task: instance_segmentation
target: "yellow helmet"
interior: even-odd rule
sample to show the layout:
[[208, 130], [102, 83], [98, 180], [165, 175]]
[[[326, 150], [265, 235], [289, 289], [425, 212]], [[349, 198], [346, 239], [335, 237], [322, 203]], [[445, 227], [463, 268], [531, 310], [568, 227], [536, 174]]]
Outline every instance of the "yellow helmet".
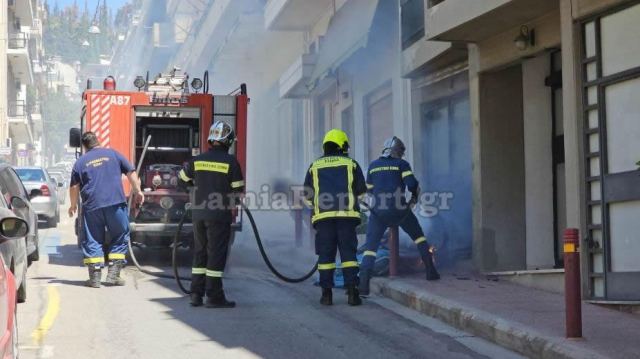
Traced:
[[337, 129], [332, 129], [327, 132], [325, 136], [323, 141], [323, 145], [330, 142], [335, 144], [345, 152], [349, 149], [349, 140], [347, 135], [344, 131]]

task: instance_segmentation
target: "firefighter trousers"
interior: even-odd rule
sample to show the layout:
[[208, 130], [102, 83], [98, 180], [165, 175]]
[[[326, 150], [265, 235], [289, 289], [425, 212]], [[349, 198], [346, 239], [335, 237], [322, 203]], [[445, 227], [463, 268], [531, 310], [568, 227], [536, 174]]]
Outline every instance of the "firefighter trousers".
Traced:
[[110, 246], [108, 252], [108, 257], [109, 261], [125, 261], [128, 245], [130, 238], [130, 232], [128, 214], [128, 206], [124, 203], [114, 205], [89, 211], [82, 211], [82, 220], [84, 235], [81, 245], [84, 256], [84, 264], [102, 267], [104, 266], [104, 252], [103, 248], [107, 232], [110, 236]]
[[192, 273], [191, 292], [210, 297], [214, 297], [222, 294], [222, 278], [227, 259], [231, 234], [231, 223], [227, 221], [201, 220], [197, 220], [193, 222], [194, 238], [194, 247]]
[[371, 212], [367, 228], [367, 233], [364, 256], [362, 260], [361, 269], [363, 272], [372, 270], [376, 258], [376, 254], [385, 231], [389, 226], [397, 226], [407, 233], [417, 246], [419, 252], [422, 258], [427, 258], [429, 247], [423, 231], [414, 213], [410, 211], [398, 211], [395, 210], [376, 213]]
[[334, 272], [336, 268], [336, 259], [337, 249], [340, 253], [341, 265], [344, 278], [344, 282], [345, 286], [354, 285], [358, 285], [358, 264], [356, 256], [357, 248], [357, 237], [356, 232], [357, 220], [341, 218], [319, 220], [315, 225], [316, 233], [315, 246], [318, 257], [318, 267], [320, 279], [320, 286], [323, 288], [332, 288], [334, 285]]

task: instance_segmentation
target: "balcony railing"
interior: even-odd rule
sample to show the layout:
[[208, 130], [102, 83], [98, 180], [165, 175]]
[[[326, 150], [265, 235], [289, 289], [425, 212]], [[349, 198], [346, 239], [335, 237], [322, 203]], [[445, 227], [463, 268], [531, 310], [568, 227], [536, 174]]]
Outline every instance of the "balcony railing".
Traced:
[[402, 48], [406, 49], [425, 35], [425, 17], [424, 0], [401, 0], [401, 26]]
[[9, 104], [8, 113], [9, 117], [18, 118], [25, 118], [27, 115], [27, 110], [26, 101], [22, 100], [17, 100], [15, 101], [10, 101]]
[[27, 47], [28, 43], [28, 38], [25, 32], [17, 32], [17, 33], [13, 33], [9, 35], [8, 43], [8, 47], [11, 49], [23, 49]]

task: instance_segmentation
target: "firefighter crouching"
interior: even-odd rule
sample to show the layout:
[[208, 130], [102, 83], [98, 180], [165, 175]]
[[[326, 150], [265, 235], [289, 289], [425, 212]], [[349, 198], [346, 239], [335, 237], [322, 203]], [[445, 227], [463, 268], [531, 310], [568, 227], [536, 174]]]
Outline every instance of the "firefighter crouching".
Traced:
[[[367, 228], [367, 235], [360, 273], [360, 295], [369, 296], [369, 283], [378, 248], [382, 237], [386, 229], [391, 226], [399, 226], [409, 235], [416, 245], [426, 268], [426, 280], [438, 280], [440, 276], [434, 265], [429, 245], [422, 229], [415, 215], [411, 210], [411, 206], [416, 203], [419, 195], [419, 183], [413, 174], [409, 163], [402, 159], [405, 152], [405, 147], [401, 140], [394, 136], [394, 137], [385, 141], [382, 156], [371, 163], [368, 169], [367, 178], [367, 188], [373, 200], [372, 208]], [[408, 204], [405, 197], [405, 188], [408, 188], [412, 195], [411, 199]]]
[[349, 142], [346, 134], [342, 130], [332, 129], [324, 136], [323, 147], [324, 155], [312, 163], [306, 175], [304, 184], [306, 191], [305, 196], [312, 209], [312, 222], [316, 230], [315, 248], [318, 256], [318, 267], [322, 292], [320, 303], [324, 305], [332, 305], [332, 292], [334, 273], [336, 266], [336, 251], [340, 250], [341, 265], [348, 296], [348, 304], [353, 306], [362, 304], [357, 288], [358, 282], [357, 242], [356, 227], [360, 221], [358, 197], [366, 193], [366, 187], [362, 170], [356, 161], [348, 157]]
[[233, 208], [237, 205], [244, 188], [243, 174], [237, 159], [228, 152], [235, 139], [235, 133], [228, 124], [218, 120], [211, 126], [208, 141], [210, 147], [208, 151], [193, 158], [179, 174], [180, 180], [188, 186], [194, 187], [191, 193], [192, 215], [194, 234], [194, 247], [190, 303], [194, 306], [202, 306], [205, 293], [207, 298], [205, 304], [209, 308], [235, 308], [235, 303], [226, 299], [223, 289], [222, 279], [230, 243]]

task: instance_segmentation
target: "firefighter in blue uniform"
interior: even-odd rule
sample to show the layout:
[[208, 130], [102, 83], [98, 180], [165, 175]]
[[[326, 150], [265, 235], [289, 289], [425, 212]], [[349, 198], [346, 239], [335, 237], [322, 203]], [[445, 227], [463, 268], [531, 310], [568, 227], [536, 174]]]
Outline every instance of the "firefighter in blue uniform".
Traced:
[[[367, 187], [373, 201], [367, 229], [367, 236], [364, 255], [361, 263], [359, 292], [363, 296], [369, 295], [369, 283], [378, 248], [382, 237], [386, 229], [391, 226], [398, 226], [404, 230], [416, 244], [426, 269], [426, 280], [438, 280], [440, 276], [435, 267], [429, 245], [422, 229], [416, 217], [411, 208], [417, 201], [419, 194], [419, 184], [412, 172], [410, 164], [402, 158], [405, 152], [405, 147], [401, 140], [394, 136], [394, 137], [385, 141], [382, 156], [371, 163], [367, 175]], [[405, 196], [405, 187], [413, 194], [411, 200], [407, 203]]]
[[356, 228], [360, 221], [358, 197], [366, 193], [366, 186], [363, 173], [358, 163], [354, 160], [348, 157], [349, 141], [347, 136], [342, 130], [332, 129], [324, 136], [323, 147], [324, 155], [312, 163], [305, 177], [306, 198], [312, 209], [312, 222], [316, 230], [315, 246], [318, 257], [318, 267], [322, 292], [320, 303], [324, 305], [333, 305], [332, 292], [334, 273], [336, 266], [336, 251], [340, 250], [341, 265], [348, 296], [348, 304], [354, 306], [362, 304], [357, 288], [358, 282], [357, 241]]
[[205, 293], [207, 298], [204, 304], [210, 308], [235, 308], [235, 302], [227, 300], [223, 289], [222, 278], [227, 259], [231, 235], [232, 213], [244, 189], [244, 181], [240, 166], [236, 158], [227, 152], [235, 140], [235, 133], [228, 124], [218, 120], [211, 126], [208, 139], [210, 150], [193, 158], [178, 175], [182, 183], [194, 187], [191, 200], [192, 206], [192, 217], [194, 232], [194, 248], [190, 302], [193, 307], [202, 306]]
[[[68, 212], [71, 218], [78, 210], [78, 196], [82, 198], [81, 218], [84, 234], [81, 244], [84, 256], [84, 264], [88, 267], [89, 279], [84, 285], [98, 289], [101, 285], [101, 270], [104, 266], [104, 250], [108, 249], [108, 272], [106, 277], [105, 284], [122, 286], [126, 283], [120, 276], [120, 272], [126, 263], [125, 259], [130, 238], [130, 232], [128, 214], [128, 208], [122, 183], [122, 174], [126, 175], [132, 188], [132, 195], [140, 205], [144, 200], [144, 196], [141, 190], [139, 179], [132, 164], [120, 153], [111, 149], [101, 147], [97, 137], [93, 132], [85, 132], [81, 139], [85, 154], [78, 158], [72, 170], [70, 188], [70, 206]], [[103, 248], [106, 238], [105, 227], [111, 237], [109, 248]]]

